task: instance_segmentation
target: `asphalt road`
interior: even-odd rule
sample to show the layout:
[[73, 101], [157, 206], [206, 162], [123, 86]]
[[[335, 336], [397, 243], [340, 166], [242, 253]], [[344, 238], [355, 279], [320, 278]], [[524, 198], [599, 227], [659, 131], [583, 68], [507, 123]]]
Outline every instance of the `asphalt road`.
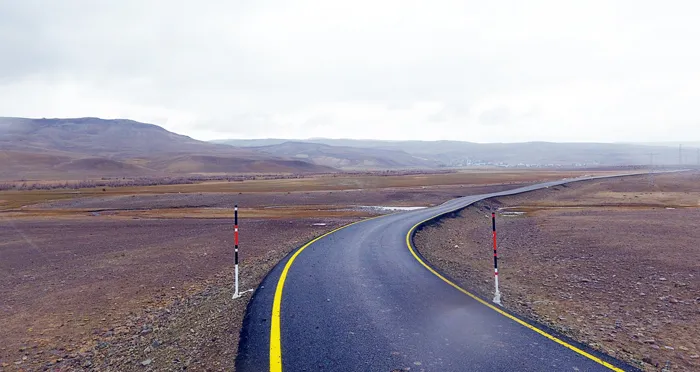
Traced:
[[618, 368], [630, 371], [630, 366], [558, 335], [538, 324], [521, 320], [451, 284], [416, 253], [407, 245], [407, 236], [418, 223], [460, 209], [482, 199], [519, 193], [573, 181], [565, 180], [534, 185], [503, 192], [458, 198], [431, 208], [389, 215], [356, 223], [325, 236], [293, 253], [278, 264], [266, 277], [251, 299], [244, 322], [236, 365], [237, 371], [393, 371], [397, 370], [426, 371], [604, 371]]

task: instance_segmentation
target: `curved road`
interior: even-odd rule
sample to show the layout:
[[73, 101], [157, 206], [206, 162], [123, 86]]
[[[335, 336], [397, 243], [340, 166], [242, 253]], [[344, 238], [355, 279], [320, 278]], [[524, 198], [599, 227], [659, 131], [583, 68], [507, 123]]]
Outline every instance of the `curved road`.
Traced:
[[396, 370], [427, 371], [588, 371], [629, 370], [634, 368], [566, 339], [535, 323], [523, 321], [458, 287], [429, 266], [411, 245], [410, 238], [417, 225], [440, 215], [461, 209], [481, 199], [515, 194], [575, 181], [604, 177], [590, 177], [549, 182], [496, 193], [463, 197], [431, 208], [388, 215], [355, 223], [325, 235], [298, 249], [279, 263], [265, 278], [249, 303], [243, 326], [236, 365], [237, 371], [392, 371]]

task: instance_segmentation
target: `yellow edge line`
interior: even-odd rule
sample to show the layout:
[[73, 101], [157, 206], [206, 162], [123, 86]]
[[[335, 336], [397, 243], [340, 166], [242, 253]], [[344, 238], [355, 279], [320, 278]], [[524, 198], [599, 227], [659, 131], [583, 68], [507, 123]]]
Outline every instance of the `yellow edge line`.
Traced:
[[411, 237], [414, 231], [418, 226], [439, 216], [439, 215], [425, 220], [418, 223], [411, 228], [406, 236], [406, 242], [409, 249], [414, 258], [427, 269], [436, 276], [456, 289], [482, 304], [502, 315], [518, 323], [559, 344], [616, 372], [623, 372], [625, 371], [599, 358], [572, 345], [514, 316], [485, 301], [449, 280], [437, 272], [423, 261], [416, 253], [414, 248], [411, 243]]
[[282, 372], [282, 366], [281, 333], [280, 321], [282, 294], [285, 281], [289, 270], [295, 259], [302, 251], [315, 242], [327, 236], [350, 226], [366, 221], [382, 217], [383, 215], [354, 222], [340, 227], [324, 234], [310, 241], [297, 250], [289, 259], [285, 265], [278, 281], [273, 302], [271, 319], [270, 342], [270, 372]]

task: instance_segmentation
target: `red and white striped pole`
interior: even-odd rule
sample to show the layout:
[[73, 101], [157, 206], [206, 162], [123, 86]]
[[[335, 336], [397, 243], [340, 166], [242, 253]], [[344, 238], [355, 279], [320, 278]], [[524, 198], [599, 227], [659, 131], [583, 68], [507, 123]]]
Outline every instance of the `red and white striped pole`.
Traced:
[[238, 253], [239, 238], [238, 225], [238, 207], [239, 206], [235, 205], [234, 210], [234, 245], [235, 253], [234, 251], [235, 258], [234, 256], [235, 264], [235, 291], [233, 295], [233, 300], [241, 296], [239, 292], [239, 270], [238, 266], [239, 262]]
[[498, 275], [498, 267], [497, 244], [497, 240], [496, 225], [495, 212], [492, 212], [492, 228], [493, 240], [494, 262], [494, 270], [495, 290], [495, 294], [493, 302], [499, 305], [502, 303], [500, 299], [501, 295], [499, 290]]

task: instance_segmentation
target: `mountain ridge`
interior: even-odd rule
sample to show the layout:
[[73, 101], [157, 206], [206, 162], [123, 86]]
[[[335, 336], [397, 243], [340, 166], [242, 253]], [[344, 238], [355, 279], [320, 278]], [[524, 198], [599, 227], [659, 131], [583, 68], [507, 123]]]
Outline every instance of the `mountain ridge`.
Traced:
[[482, 143], [448, 140], [432, 141], [410, 140], [405, 141], [338, 139], [316, 138], [305, 140], [264, 139], [256, 140], [219, 140], [215, 142], [243, 147], [253, 147], [254, 144], [265, 143], [276, 145], [289, 141], [312, 143], [368, 149], [377, 149], [401, 151], [416, 157], [435, 163], [440, 167], [454, 167], [487, 165], [510, 166], [533, 166], [537, 167], [558, 166], [619, 166], [634, 165], [638, 166], [661, 165], [697, 164], [697, 148], [686, 146], [682, 148], [682, 161], [679, 161], [678, 147], [625, 143], [583, 142], [558, 142], [536, 141], [517, 143]]

